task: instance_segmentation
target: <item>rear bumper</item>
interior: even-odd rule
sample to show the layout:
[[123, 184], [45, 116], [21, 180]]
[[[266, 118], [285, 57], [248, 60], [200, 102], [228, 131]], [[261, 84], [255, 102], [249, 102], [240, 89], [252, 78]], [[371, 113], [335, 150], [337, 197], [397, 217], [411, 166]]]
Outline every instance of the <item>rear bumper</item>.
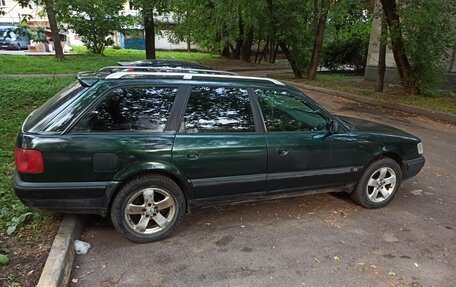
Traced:
[[407, 179], [417, 175], [424, 165], [425, 163], [425, 158], [422, 156], [419, 157], [414, 159], [408, 160], [406, 160], [402, 163], [404, 163], [403, 167], [404, 171], [403, 175], [403, 179]]
[[20, 179], [20, 176], [16, 173], [13, 180], [13, 186], [16, 196], [26, 205], [32, 208], [57, 212], [89, 214], [96, 214], [104, 216], [107, 214], [111, 197], [114, 191], [120, 182], [109, 181], [105, 182], [25, 182]]

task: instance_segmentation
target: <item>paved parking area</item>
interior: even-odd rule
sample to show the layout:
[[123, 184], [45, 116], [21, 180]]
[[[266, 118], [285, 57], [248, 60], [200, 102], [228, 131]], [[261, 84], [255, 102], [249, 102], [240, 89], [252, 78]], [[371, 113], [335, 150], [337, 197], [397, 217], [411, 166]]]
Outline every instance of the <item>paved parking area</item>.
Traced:
[[456, 152], [456, 127], [410, 115], [359, 104], [355, 102], [321, 93], [309, 92], [311, 96], [333, 112], [387, 123], [412, 133], [422, 138], [427, 162], [422, 172], [416, 177], [404, 183], [395, 200], [386, 208], [375, 210], [366, 210], [354, 204], [347, 195], [341, 194], [312, 195], [278, 200], [201, 209], [185, 217], [178, 231], [170, 238], [160, 242], [140, 245], [129, 242], [117, 233], [108, 220], [91, 216], [91, 223], [81, 237], [93, 245], [87, 256], [77, 256], [72, 272], [73, 286], [455, 286], [456, 226], [454, 221], [456, 204], [455, 172]]

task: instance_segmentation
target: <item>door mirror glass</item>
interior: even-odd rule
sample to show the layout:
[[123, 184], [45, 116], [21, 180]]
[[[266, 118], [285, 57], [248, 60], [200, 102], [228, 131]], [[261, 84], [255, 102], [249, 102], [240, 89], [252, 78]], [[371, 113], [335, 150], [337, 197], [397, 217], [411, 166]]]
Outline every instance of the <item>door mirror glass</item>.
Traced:
[[338, 133], [340, 128], [339, 125], [339, 123], [335, 121], [331, 121], [330, 123], [329, 121], [329, 132], [333, 134]]

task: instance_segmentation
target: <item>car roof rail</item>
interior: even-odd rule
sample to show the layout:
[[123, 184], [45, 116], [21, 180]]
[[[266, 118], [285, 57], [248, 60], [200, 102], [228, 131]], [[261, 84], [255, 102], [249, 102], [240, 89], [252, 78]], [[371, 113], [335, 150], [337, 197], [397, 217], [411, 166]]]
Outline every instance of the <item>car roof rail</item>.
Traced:
[[129, 77], [131, 78], [144, 76], [161, 77], [171, 77], [178, 78], [186, 80], [191, 80], [195, 78], [201, 78], [224, 79], [248, 80], [269, 82], [277, 85], [284, 86], [286, 85], [278, 80], [269, 78], [257, 77], [234, 75], [206, 74], [190, 73], [184, 73], [174, 72], [170, 73], [162, 72], [154, 72], [122, 71], [120, 72], [115, 72], [111, 74], [107, 75], [105, 79], [120, 79], [125, 77]]
[[136, 71], [153, 72], [178, 72], [198, 74], [209, 74], [232, 75], [239, 75], [236, 73], [227, 71], [219, 70], [199, 69], [191, 68], [169, 67], [137, 66], [110, 66], [99, 69], [99, 72], [107, 72], [111, 73], [120, 72], [132, 72]]

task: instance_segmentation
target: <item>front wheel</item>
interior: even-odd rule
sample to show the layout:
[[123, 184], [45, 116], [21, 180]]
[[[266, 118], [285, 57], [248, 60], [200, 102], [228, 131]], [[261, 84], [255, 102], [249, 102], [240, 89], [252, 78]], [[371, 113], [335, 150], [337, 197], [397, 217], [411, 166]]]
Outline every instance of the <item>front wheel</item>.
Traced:
[[123, 235], [130, 240], [139, 243], [144, 243], [156, 241], [163, 239], [171, 234], [177, 227], [182, 219], [185, 209], [185, 199], [182, 192], [177, 184], [169, 178], [164, 176], [151, 174], [135, 178], [124, 185], [114, 199], [111, 209], [111, 215], [112, 221], [116, 229]]
[[375, 161], [368, 166], [361, 177], [356, 187], [351, 195], [352, 199], [358, 204], [366, 208], [378, 208], [386, 206], [391, 201], [392, 201], [402, 181], [402, 174], [401, 169], [397, 162], [389, 158], [382, 158]]

